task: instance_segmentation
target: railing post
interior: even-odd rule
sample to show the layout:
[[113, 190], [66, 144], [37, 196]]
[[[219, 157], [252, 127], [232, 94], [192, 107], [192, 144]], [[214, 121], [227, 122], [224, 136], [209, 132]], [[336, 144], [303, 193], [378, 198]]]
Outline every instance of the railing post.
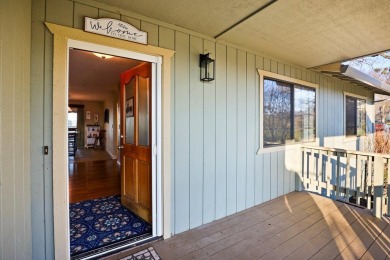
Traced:
[[[356, 190], [356, 205], [360, 205], [361, 193], [361, 188], [363, 184], [362, 178], [361, 167], [361, 157], [360, 155], [356, 155], [356, 178], [355, 182]], [[359, 182], [360, 180], [360, 184], [359, 186]]]
[[[390, 200], [389, 202], [390, 196], [389, 197], [390, 193], [390, 174], [389, 170], [390, 166], [389, 163], [390, 159], [386, 158], [385, 161], [387, 167], [386, 171], [387, 175], [387, 183], [383, 183], [387, 185], [386, 187], [384, 184], [384, 189], [388, 189], [387, 190], [386, 194], [385, 199], [387, 203], [387, 208], [385, 208], [385, 214], [390, 215]], [[387, 209], [387, 213], [386, 211]], [[384, 172], [385, 174], [385, 171]]]
[[350, 192], [350, 154], [346, 153], [347, 161], [345, 177], [345, 185], [346, 191], [345, 193], [346, 197], [346, 201], [349, 202]]
[[318, 172], [317, 176], [318, 188], [320, 192], [321, 194], [323, 186], [322, 185], [324, 177], [323, 174], [323, 152], [322, 150], [318, 150]]
[[388, 172], [388, 177], [387, 192], [387, 207], [388, 205], [387, 210], [387, 214], [390, 215], [390, 197], [389, 195], [390, 191], [389, 178], [389, 174]]
[[366, 189], [367, 199], [367, 209], [371, 209], [371, 197], [372, 189], [371, 191], [372, 179], [372, 156], [368, 156], [368, 159], [367, 164], [368, 162], [367, 171], [368, 171], [367, 174], [366, 179], [367, 185]]
[[327, 151], [326, 169], [326, 180], [326, 186], [327, 192], [326, 196], [329, 197], [330, 197], [331, 191], [331, 186], [330, 182], [331, 176], [331, 165], [330, 161], [331, 153], [330, 151]]
[[384, 209], [383, 186], [384, 182], [383, 183], [384, 177], [384, 162], [383, 157], [375, 156], [374, 161], [374, 177], [373, 184], [374, 182], [373, 203], [373, 213], [375, 217], [381, 218], [384, 212], [383, 213]]
[[296, 181], [296, 189], [297, 191], [301, 191], [304, 190], [303, 186], [305, 182], [305, 166], [306, 168], [305, 159], [306, 150], [303, 146], [302, 151], [302, 169], [301, 176], [298, 176], [297, 174]]
[[340, 152], [336, 152], [337, 154], [337, 161], [336, 170], [337, 168], [336, 177], [336, 199], [340, 199], [340, 175], [341, 171], [340, 158]]

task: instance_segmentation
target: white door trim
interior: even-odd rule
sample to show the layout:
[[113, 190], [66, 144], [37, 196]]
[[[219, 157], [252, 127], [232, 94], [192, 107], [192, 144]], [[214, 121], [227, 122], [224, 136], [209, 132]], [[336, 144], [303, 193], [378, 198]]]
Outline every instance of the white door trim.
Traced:
[[[161, 129], [156, 134], [157, 151], [160, 150], [160, 155], [155, 158], [157, 162], [156, 167], [161, 168], [161, 172], [156, 179], [156, 187], [161, 183], [161, 188], [160, 192], [162, 200], [155, 202], [156, 212], [160, 207], [162, 214], [162, 219], [156, 219], [156, 225], [161, 229], [156, 229], [155, 234], [161, 234], [166, 238], [170, 237], [171, 231], [170, 225], [171, 215], [171, 196], [170, 163], [171, 150], [170, 143], [170, 78], [171, 70], [170, 60], [174, 53], [173, 51], [152, 46], [138, 44], [84, 32], [84, 31], [48, 23], [45, 24], [54, 35], [53, 68], [53, 202], [54, 224], [54, 237], [55, 255], [56, 259], [70, 259], [69, 238], [68, 182], [67, 143], [67, 115], [68, 91], [67, 87], [68, 69], [68, 50], [70, 45], [78, 41], [87, 44], [104, 46], [109, 49], [118, 49], [121, 57], [125, 53], [135, 53], [144, 57], [156, 59], [156, 64], [161, 64], [156, 69], [157, 79], [160, 72], [161, 78], [155, 82], [161, 86], [159, 95], [160, 103], [156, 104], [161, 107], [160, 111], [161, 115], [157, 114], [157, 126]], [[158, 226], [158, 221], [163, 224]], [[159, 192], [158, 187], [155, 192]]]

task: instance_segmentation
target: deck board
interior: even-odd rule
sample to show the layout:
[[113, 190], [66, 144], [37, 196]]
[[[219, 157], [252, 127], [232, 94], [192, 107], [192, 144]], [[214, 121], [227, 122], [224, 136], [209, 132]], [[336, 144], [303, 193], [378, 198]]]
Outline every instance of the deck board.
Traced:
[[[272, 226], [284, 221], [284, 217], [279, 216], [289, 210], [283, 206], [286, 203], [282, 200], [278, 200], [263, 207], [254, 210], [247, 214], [238, 216], [232, 220], [235, 221], [230, 222], [228, 226], [224, 225], [224, 229], [212, 233], [205, 237], [204, 237], [197, 241], [192, 241], [191, 243], [187, 243], [173, 252], [175, 254], [169, 257], [184, 259], [190, 259], [194, 257], [199, 258], [203, 257], [207, 258], [216, 253], [224, 249], [237, 243], [245, 238], [254, 236], [261, 230], [269, 226]], [[291, 203], [291, 207], [299, 207], [299, 205], [305, 205], [309, 203], [313, 204], [311, 200], [307, 200], [307, 197], [298, 194]], [[256, 212], [263, 212], [269, 216], [265, 218], [256, 217]], [[171, 252], [171, 248], [164, 248]]]
[[[305, 225], [309, 225], [312, 223], [304, 223], [300, 221], [308, 215], [316, 214], [314, 205], [305, 208], [305, 206], [292, 208], [296, 212], [292, 214], [288, 211], [287, 211], [290, 216], [286, 216], [286, 214], [282, 214], [277, 218], [275, 217], [255, 229], [250, 231], [252, 233], [243, 234], [241, 238], [233, 237], [237, 240], [237, 244], [232, 245], [212, 257], [215, 259], [227, 257], [232, 255], [242, 257], [246, 255], [238, 255], [242, 253], [250, 253], [252, 258], [253, 253], [258, 256], [261, 253], [256, 250], [259, 245], [276, 237], [282, 236], [284, 239], [295, 234], [305, 227]], [[261, 246], [261, 250], [267, 250], [265, 246]], [[327, 208], [328, 204], [322, 204]], [[223, 240], [221, 244], [225, 244]], [[305, 203], [301, 205], [308, 205]], [[323, 201], [318, 203], [325, 202]], [[249, 252], [254, 251], [256, 252]]]
[[[151, 243], [162, 259], [310, 259], [360, 259], [388, 259], [390, 252], [390, 222], [388, 218], [380, 219], [374, 218], [369, 211], [313, 194], [305, 192], [293, 192], [268, 202], [174, 236], [166, 240]], [[120, 252], [120, 257], [110, 259], [119, 259], [129, 254], [136, 249], [125, 252]]]
[[380, 234], [366, 251], [362, 257], [362, 259], [390, 259], [390, 224], [388, 221], [388, 224], [381, 234]]

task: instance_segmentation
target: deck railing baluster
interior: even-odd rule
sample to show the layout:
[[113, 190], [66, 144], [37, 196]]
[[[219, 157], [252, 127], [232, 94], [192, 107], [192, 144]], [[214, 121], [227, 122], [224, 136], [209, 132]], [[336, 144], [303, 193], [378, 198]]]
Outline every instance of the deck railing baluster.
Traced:
[[357, 154], [359, 155], [356, 155], [356, 177], [355, 181], [356, 191], [356, 197], [355, 195], [356, 201], [356, 205], [360, 205], [361, 193], [362, 182], [361, 165], [361, 155]]
[[303, 147], [302, 150], [302, 167], [301, 180], [298, 179], [296, 183], [297, 183], [298, 187], [298, 191], [301, 191], [302, 189], [306, 189], [306, 176], [305, 172], [306, 166], [306, 148]]
[[327, 153], [326, 170], [326, 181], [327, 197], [330, 197], [331, 193], [331, 188], [332, 188], [333, 191], [333, 187], [331, 187], [331, 183], [330, 184], [331, 176], [331, 154], [333, 153], [328, 150]]
[[339, 201], [340, 197], [340, 181], [341, 183], [340, 176], [341, 171], [340, 156], [340, 152], [336, 152], [337, 156], [337, 163], [336, 167], [337, 165], [336, 180], [336, 197]]
[[345, 176], [345, 186], [346, 190], [345, 191], [345, 195], [346, 201], [349, 201], [350, 195], [350, 157], [351, 155], [347, 153], [346, 152], [347, 162]]
[[373, 210], [374, 216], [380, 218], [384, 212], [384, 200], [383, 196], [384, 172], [384, 161], [382, 157], [376, 156], [374, 159], [374, 174], [373, 183], [374, 187], [373, 194]]
[[372, 184], [372, 156], [369, 156], [367, 169], [368, 169], [366, 174], [368, 175], [366, 176], [367, 182], [366, 187], [367, 201], [367, 209], [371, 209], [371, 198], [372, 192], [371, 188]]
[[318, 150], [318, 171], [317, 178], [318, 184], [318, 188], [322, 193], [323, 186], [323, 182], [324, 178], [323, 173], [323, 161], [322, 163], [323, 157], [323, 152], [322, 150]]
[[389, 195], [390, 191], [389, 178], [390, 180], [389, 167], [390, 166], [389, 163], [390, 159], [387, 158], [386, 161], [387, 165], [386, 166], [386, 172], [387, 176], [385, 177], [387, 177], [386, 182], [387, 180], [387, 187], [383, 187], [387, 189], [386, 198], [387, 207], [387, 211], [386, 214], [390, 215], [390, 203], [389, 199], [390, 197]]
[[[364, 198], [366, 198], [367, 209], [373, 208], [373, 213], [376, 217], [380, 217], [384, 214], [390, 214], [390, 207], [388, 197], [390, 190], [387, 180], [388, 170], [390, 155], [347, 150], [321, 147], [302, 146], [303, 157], [302, 162], [302, 173], [300, 177], [298, 189], [304, 189], [323, 194], [326, 188], [326, 196], [330, 197], [333, 190], [336, 199], [343, 199], [348, 202], [352, 200], [352, 196], [355, 195], [355, 204], [360, 206], [364, 205]], [[332, 166], [331, 159], [334, 155], [336, 159], [335, 175], [332, 175]], [[345, 168], [345, 180], [342, 174], [342, 167]], [[354, 167], [356, 167], [356, 175], [352, 175]], [[335, 177], [333, 184], [329, 181]], [[344, 157], [346, 157], [346, 165], [344, 162]]]

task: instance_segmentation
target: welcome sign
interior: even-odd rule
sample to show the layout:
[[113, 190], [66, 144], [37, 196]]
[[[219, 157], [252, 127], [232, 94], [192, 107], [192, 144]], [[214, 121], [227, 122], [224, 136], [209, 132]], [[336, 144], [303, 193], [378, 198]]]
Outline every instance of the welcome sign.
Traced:
[[141, 31], [135, 27], [125, 22], [114, 19], [108, 18], [95, 19], [87, 17], [85, 17], [85, 31], [93, 33], [111, 37], [120, 39], [139, 43], [143, 44], [147, 44], [147, 32]]

